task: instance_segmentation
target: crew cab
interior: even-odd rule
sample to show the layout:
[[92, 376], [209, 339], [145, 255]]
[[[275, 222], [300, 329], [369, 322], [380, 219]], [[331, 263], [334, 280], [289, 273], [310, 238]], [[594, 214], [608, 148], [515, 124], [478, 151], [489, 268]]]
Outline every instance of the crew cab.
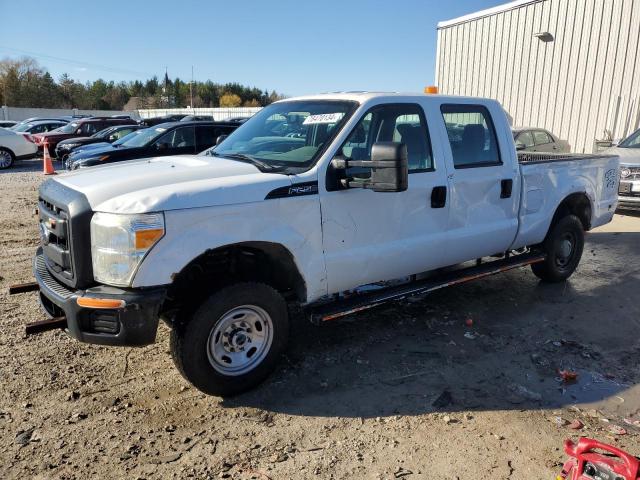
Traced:
[[386, 302], [527, 265], [544, 282], [562, 282], [575, 271], [583, 252], [584, 232], [611, 221], [616, 208], [620, 160], [612, 155], [517, 154], [506, 114], [498, 102], [481, 98], [360, 92], [301, 97], [272, 103], [204, 154], [155, 158], [61, 174], [42, 183], [39, 193], [39, 214], [42, 243], [34, 258], [34, 271], [41, 302], [55, 327], [63, 327], [79, 341], [116, 346], [136, 346], [154, 343], [160, 318], [171, 326], [171, 352], [178, 370], [197, 388], [209, 394], [230, 395], [252, 388], [270, 374], [287, 343], [290, 324], [302, 315], [319, 324]]

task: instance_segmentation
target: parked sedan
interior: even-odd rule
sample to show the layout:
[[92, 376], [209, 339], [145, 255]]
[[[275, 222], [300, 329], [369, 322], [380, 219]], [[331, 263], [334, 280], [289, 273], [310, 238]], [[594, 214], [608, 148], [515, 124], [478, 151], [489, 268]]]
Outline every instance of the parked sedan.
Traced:
[[0, 169], [6, 169], [12, 166], [16, 159], [27, 158], [34, 156], [37, 152], [37, 146], [24, 135], [4, 128], [0, 128]]
[[120, 125], [106, 128], [88, 137], [77, 137], [64, 140], [58, 143], [55, 149], [56, 157], [65, 162], [70, 153], [80, 147], [92, 144], [101, 143], [105, 143], [110, 144], [124, 137], [134, 131], [145, 128], [139, 125]]
[[128, 140], [118, 145], [111, 145], [72, 152], [67, 161], [67, 168], [74, 169], [128, 160], [159, 156], [186, 154], [194, 154], [202, 151], [214, 145], [218, 137], [229, 134], [236, 129], [238, 125], [216, 122], [198, 122], [175, 122], [162, 124], [133, 132]]
[[559, 139], [553, 134], [546, 130], [538, 128], [526, 128], [522, 127], [512, 129], [517, 151], [538, 152], [561, 153], [570, 153], [570, 147], [567, 142]]

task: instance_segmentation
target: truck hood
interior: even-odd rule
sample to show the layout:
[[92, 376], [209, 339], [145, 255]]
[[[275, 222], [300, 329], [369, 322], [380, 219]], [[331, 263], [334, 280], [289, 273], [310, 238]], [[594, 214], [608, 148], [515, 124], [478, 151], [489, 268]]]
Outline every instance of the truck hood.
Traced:
[[607, 149], [605, 153], [617, 155], [620, 157], [620, 163], [626, 165], [633, 165], [640, 166], [640, 148], [630, 148], [612, 147], [614, 148]]
[[142, 213], [245, 203], [263, 201], [269, 192], [277, 188], [291, 185], [291, 181], [287, 175], [262, 172], [253, 165], [229, 159], [197, 155], [177, 156], [159, 157], [83, 169], [60, 175], [51, 180], [83, 193], [94, 211], [114, 213]]

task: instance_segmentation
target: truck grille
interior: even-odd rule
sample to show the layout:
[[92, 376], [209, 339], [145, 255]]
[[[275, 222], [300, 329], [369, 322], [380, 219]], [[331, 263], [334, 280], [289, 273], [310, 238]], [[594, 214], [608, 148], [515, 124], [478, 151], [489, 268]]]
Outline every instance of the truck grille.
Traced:
[[620, 176], [621, 180], [626, 181], [640, 180], [640, 167], [629, 167], [621, 164], [620, 169]]
[[70, 243], [69, 238], [69, 215], [63, 208], [40, 197], [39, 202], [39, 215], [41, 242], [47, 265], [55, 273], [69, 279], [73, 278], [73, 270], [72, 253], [69, 247]]
[[65, 286], [76, 289], [86, 288], [94, 284], [91, 262], [90, 243], [90, 221], [93, 213], [86, 198], [83, 194], [68, 187], [52, 179], [48, 179], [40, 185], [38, 206], [39, 216], [39, 225], [44, 264], [50, 275]]

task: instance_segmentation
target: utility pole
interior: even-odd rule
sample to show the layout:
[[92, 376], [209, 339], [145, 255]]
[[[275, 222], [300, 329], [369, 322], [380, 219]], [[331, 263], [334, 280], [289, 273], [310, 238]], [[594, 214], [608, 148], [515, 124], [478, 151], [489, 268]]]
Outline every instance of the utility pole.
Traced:
[[191, 70], [192, 76], [191, 74], [190, 93], [190, 106], [193, 110], [193, 92], [194, 72], [194, 68], [192, 64]]

